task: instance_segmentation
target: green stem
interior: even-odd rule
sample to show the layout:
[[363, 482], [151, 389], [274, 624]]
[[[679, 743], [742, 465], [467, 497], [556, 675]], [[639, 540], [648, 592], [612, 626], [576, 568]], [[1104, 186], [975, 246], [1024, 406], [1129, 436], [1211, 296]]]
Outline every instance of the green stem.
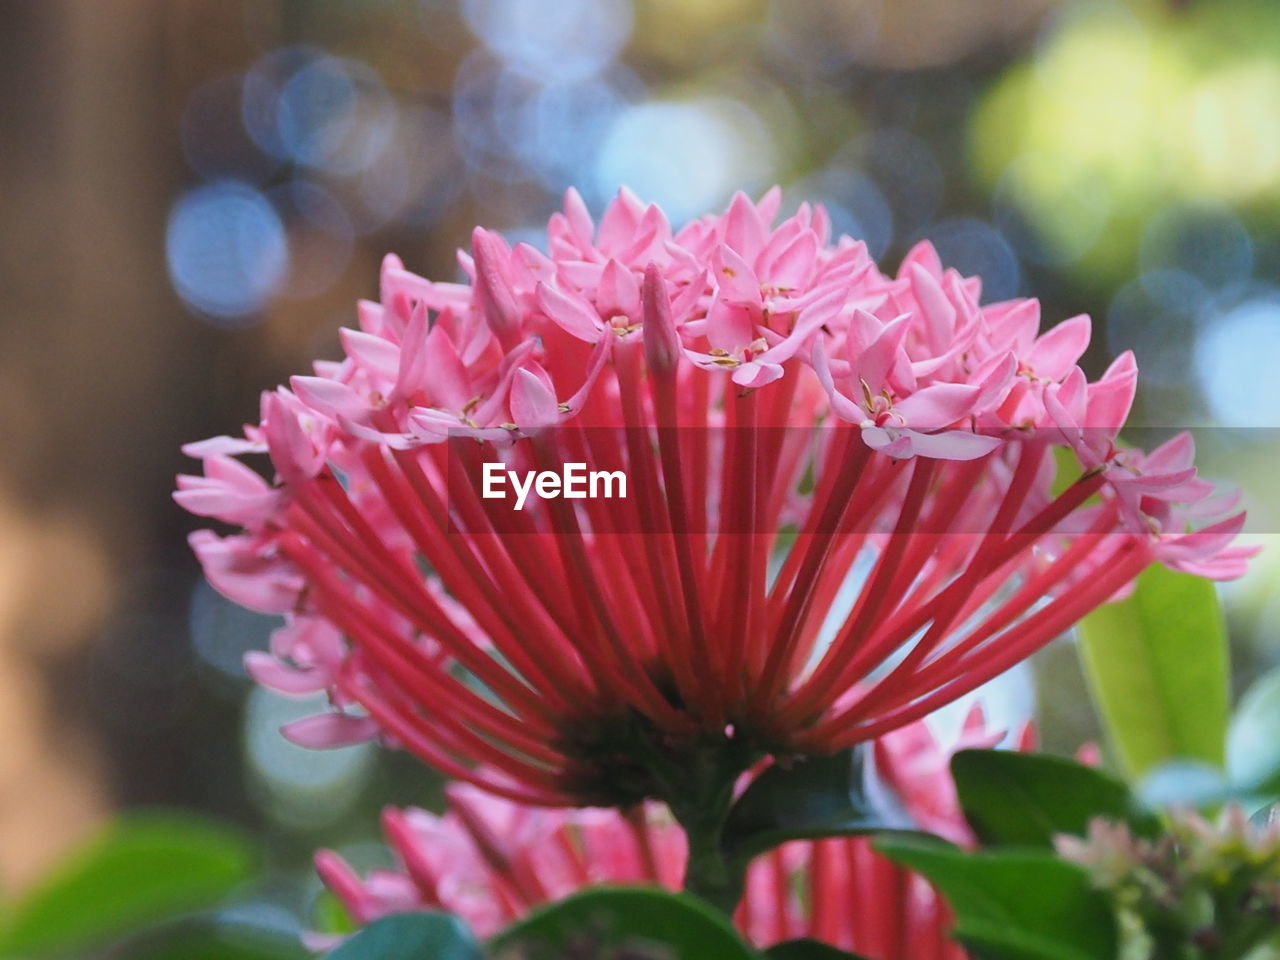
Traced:
[[728, 915], [733, 914], [743, 894], [746, 872], [727, 856], [722, 843], [724, 820], [722, 816], [719, 823], [696, 820], [692, 823], [681, 820], [688, 842], [689, 853], [683, 887], [689, 892], [707, 901]]
[[733, 791], [736, 774], [720, 768], [716, 763], [696, 764], [683, 786], [682, 793], [672, 795], [668, 802], [673, 815], [686, 834], [688, 846], [688, 857], [684, 883], [685, 890], [705, 900], [731, 917], [742, 897], [745, 883], [745, 862], [729, 856], [724, 843], [724, 831], [733, 800]]

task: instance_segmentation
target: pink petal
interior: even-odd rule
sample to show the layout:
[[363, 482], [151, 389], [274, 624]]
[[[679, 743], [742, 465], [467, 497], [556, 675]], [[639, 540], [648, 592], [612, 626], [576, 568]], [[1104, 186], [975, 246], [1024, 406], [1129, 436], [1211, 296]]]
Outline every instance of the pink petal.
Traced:
[[859, 424], [866, 416], [865, 412], [836, 388], [826, 352], [820, 340], [814, 344], [811, 356], [812, 365], [820, 384], [827, 394], [834, 414], [842, 420]]
[[1032, 347], [1040, 324], [1040, 303], [1036, 298], [1007, 301], [982, 308], [982, 316], [990, 328], [989, 337], [998, 348], [1011, 350], [1020, 356]]
[[323, 416], [335, 420], [340, 416], [356, 419], [361, 419], [370, 409], [369, 404], [347, 385], [333, 380], [317, 377], [295, 376], [290, 379], [291, 387], [300, 400], [313, 410]]
[[769, 265], [766, 278], [770, 285], [783, 289], [801, 288], [809, 280], [817, 264], [818, 239], [814, 233], [806, 230], [800, 234], [780, 252], [774, 261]]
[[218, 455], [234, 456], [246, 453], [266, 452], [265, 444], [247, 439], [223, 435], [186, 444], [181, 449], [186, 456], [198, 459], [204, 459]]
[[640, 311], [640, 289], [639, 284], [631, 270], [621, 265], [617, 260], [611, 259], [602, 271], [597, 289], [596, 306], [600, 316], [610, 317], [619, 315], [630, 318], [638, 318]]
[[342, 713], [330, 712], [294, 721], [281, 728], [282, 735], [293, 744], [312, 749], [331, 749], [359, 744], [375, 739], [378, 734], [377, 726], [371, 718], [354, 716]]
[[[903, 345], [910, 328], [910, 318], [907, 314], [883, 325], [872, 315], [860, 309], [855, 309], [850, 322], [850, 336], [867, 345], [856, 352], [851, 338], [850, 355], [851, 367], [854, 378], [865, 383], [872, 394], [878, 394], [886, 390], [894, 373], [907, 360]], [[871, 333], [878, 328], [879, 333]]]
[[283, 695], [298, 697], [307, 696], [324, 691], [329, 685], [331, 677], [328, 671], [319, 669], [299, 669], [285, 665], [269, 654], [261, 651], [249, 651], [244, 658], [244, 665], [251, 678], [261, 686]]
[[523, 430], [536, 429], [554, 424], [560, 420], [560, 413], [556, 396], [543, 381], [529, 369], [517, 369], [510, 391], [510, 409], [513, 422]]
[[394, 382], [400, 366], [400, 348], [394, 343], [381, 337], [343, 327], [338, 333], [345, 352], [365, 371], [387, 382]]
[[1001, 439], [960, 430], [929, 434], [925, 434], [914, 431], [909, 431], [916, 454], [930, 458], [958, 461], [965, 461], [977, 459], [987, 455], [1003, 444]]
[[569, 226], [582, 251], [588, 250], [592, 245], [594, 237], [594, 225], [585, 203], [577, 190], [571, 187], [565, 193], [563, 205], [564, 215]]
[[445, 326], [438, 322], [427, 336], [424, 351], [423, 365], [424, 377], [421, 387], [427, 394], [431, 403], [452, 411], [459, 411], [471, 400], [474, 395], [463, 363]]
[[1038, 339], [1023, 359], [1025, 364], [1044, 379], [1059, 380], [1066, 375], [1087, 349], [1091, 335], [1091, 321], [1088, 315], [1081, 314], [1060, 323]]
[[953, 304], [947, 298], [936, 276], [920, 265], [912, 265], [909, 275], [913, 291], [928, 333], [928, 341], [935, 350], [947, 348], [955, 331], [956, 310]]
[[743, 306], [758, 306], [761, 301], [760, 285], [755, 273], [744, 258], [727, 245], [721, 245], [716, 253], [714, 262], [718, 296], [723, 302]]
[[918, 266], [935, 278], [941, 278], [943, 272], [940, 258], [932, 244], [928, 240], [917, 243], [904, 258], [898, 272], [899, 279], [910, 277], [913, 266]]
[[733, 197], [728, 210], [723, 219], [723, 242], [729, 247], [746, 263], [754, 263], [765, 243], [766, 229], [759, 212], [756, 207], [746, 195], [739, 190]]
[[926, 387], [895, 403], [894, 408], [912, 428], [927, 430], [937, 429], [948, 426], [973, 413], [975, 401], [980, 397], [981, 389], [975, 384], [941, 383]]
[[536, 297], [539, 307], [549, 318], [573, 337], [591, 343], [597, 342], [604, 333], [604, 328], [598, 313], [579, 298], [562, 292], [546, 284], [540, 283], [536, 289]]
[[1137, 367], [1132, 351], [1124, 351], [1108, 368], [1098, 382], [1089, 385], [1086, 420], [1088, 426], [1118, 432], [1128, 418], [1137, 388]]

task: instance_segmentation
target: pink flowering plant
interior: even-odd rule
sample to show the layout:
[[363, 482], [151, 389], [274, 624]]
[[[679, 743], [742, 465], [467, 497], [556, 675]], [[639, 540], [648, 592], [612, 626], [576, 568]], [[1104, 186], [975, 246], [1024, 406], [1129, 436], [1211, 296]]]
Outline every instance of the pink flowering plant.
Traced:
[[[858, 240], [833, 236], [826, 212], [806, 204], [782, 218], [778, 190], [674, 230], [661, 210], [623, 191], [595, 223], [574, 191], [550, 221], [543, 250], [479, 228], [458, 258], [462, 282], [424, 280], [388, 256], [377, 301], [359, 304], [357, 327], [342, 330], [344, 356], [263, 395], [260, 423], [185, 448], [204, 468], [178, 480], [177, 501], [226, 527], [190, 538], [211, 584], [238, 604], [285, 618], [269, 649], [247, 659], [256, 681], [284, 695], [328, 694], [329, 710], [284, 728], [293, 742], [320, 749], [373, 739], [410, 752], [451, 780], [447, 812], [389, 808], [382, 825], [398, 866], [361, 876], [335, 853], [320, 853], [316, 866], [350, 923], [311, 938], [339, 958], [479, 956], [478, 936], [496, 957], [870, 957], [1108, 957], [1121, 949], [1121, 917], [1079, 860], [1054, 851], [1100, 816], [1147, 837], [1163, 828], [1123, 782], [1088, 765], [1030, 753], [1030, 731], [990, 730], [979, 709], [943, 743], [925, 718], [990, 681], [1082, 621], [1094, 622], [1092, 680], [1105, 714], [1124, 701], [1126, 630], [1107, 611], [1152, 608], [1151, 590], [1165, 590], [1166, 629], [1214, 612], [1211, 581], [1241, 576], [1252, 550], [1235, 544], [1245, 514], [1197, 473], [1189, 434], [1147, 452], [1120, 442], [1139, 376], [1128, 352], [1091, 383], [1078, 364], [1091, 338], [1087, 316], [1043, 328], [1035, 299], [983, 304], [980, 280], [947, 268], [924, 242], [886, 275]], [[1141, 723], [1110, 725], [1119, 750], [1141, 751]]]

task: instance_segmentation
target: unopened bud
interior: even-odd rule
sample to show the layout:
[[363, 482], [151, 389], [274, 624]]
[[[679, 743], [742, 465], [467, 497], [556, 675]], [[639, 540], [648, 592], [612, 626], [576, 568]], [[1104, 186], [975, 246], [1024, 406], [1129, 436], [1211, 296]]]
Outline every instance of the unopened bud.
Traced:
[[646, 270], [643, 288], [643, 312], [644, 320], [643, 337], [646, 362], [650, 373], [657, 375], [668, 375], [676, 369], [682, 350], [680, 340], [676, 330], [665, 283], [656, 264], [650, 263]]

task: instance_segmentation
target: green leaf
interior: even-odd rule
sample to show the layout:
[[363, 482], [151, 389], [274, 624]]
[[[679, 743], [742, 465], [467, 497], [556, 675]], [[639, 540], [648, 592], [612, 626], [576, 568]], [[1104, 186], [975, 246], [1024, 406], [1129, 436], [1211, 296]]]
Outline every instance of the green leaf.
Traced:
[[1207, 580], [1154, 565], [1139, 577], [1132, 597], [1097, 609], [1078, 624], [1079, 648], [1093, 697], [1127, 777], [1134, 781], [1159, 764], [1174, 759], [1195, 760], [1217, 766], [1223, 765], [1229, 705], [1229, 659], [1223, 619], [1214, 585]]
[[631, 888], [601, 887], [584, 891], [541, 910], [497, 936], [490, 944], [495, 955], [528, 958], [559, 957], [566, 944], [585, 942], [604, 947], [656, 945], [677, 960], [759, 960], [758, 954], [746, 945], [727, 918], [699, 899], [683, 894], [673, 894], [657, 888]]
[[13, 907], [0, 939], [0, 952], [28, 957], [69, 953], [165, 921], [216, 905], [252, 874], [256, 858], [247, 840], [240, 832], [187, 815], [138, 815], [120, 820], [69, 860]]
[[484, 960], [481, 947], [460, 920], [447, 914], [432, 912], [418, 912], [388, 916], [369, 924], [327, 956], [327, 960]]
[[776, 944], [764, 951], [764, 956], [770, 960], [866, 960], [866, 958], [836, 948], [820, 941], [805, 938], [789, 940]]
[[342, 902], [328, 888], [323, 888], [318, 893], [311, 907], [311, 926], [317, 933], [336, 935], [344, 935], [352, 933], [357, 929], [357, 925]]
[[1140, 834], [1154, 835], [1159, 828], [1154, 818], [1138, 808], [1128, 786], [1105, 774], [1063, 757], [998, 750], [962, 750], [952, 757], [951, 770], [964, 815], [984, 845], [1019, 845], [1052, 849], [1052, 837], [1058, 833], [1085, 834], [1088, 822], [1098, 815], [1130, 823]]
[[1238, 790], [1273, 799], [1280, 795], [1280, 669], [1271, 671], [1255, 682], [1243, 697], [1231, 722], [1226, 744], [1226, 764], [1230, 780]]
[[958, 920], [952, 936], [979, 955], [997, 960], [1097, 960], [1116, 956], [1117, 936], [1112, 910], [1104, 894], [1091, 888], [1085, 871], [1044, 851], [1019, 849], [969, 854], [943, 842], [904, 837], [883, 837], [874, 846], [891, 859], [924, 875], [948, 900]]
[[866, 763], [866, 748], [855, 748], [832, 755], [799, 760], [788, 766], [774, 765], [753, 781], [730, 811], [724, 834], [725, 848], [732, 857], [745, 860], [790, 840], [855, 835], [880, 830], [915, 830], [915, 825], [884, 787], [878, 788]]

